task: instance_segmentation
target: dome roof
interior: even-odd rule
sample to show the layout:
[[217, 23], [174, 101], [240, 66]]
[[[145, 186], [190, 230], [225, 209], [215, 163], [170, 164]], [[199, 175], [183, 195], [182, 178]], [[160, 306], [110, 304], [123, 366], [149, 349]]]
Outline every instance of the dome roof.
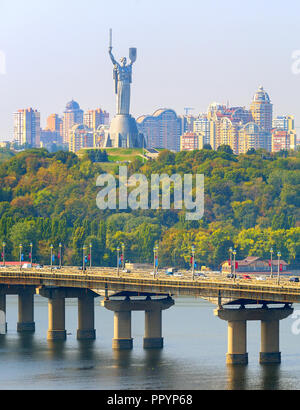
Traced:
[[254, 101], [259, 102], [270, 102], [270, 99], [268, 94], [263, 88], [263, 86], [260, 86], [254, 97]]
[[75, 101], [73, 100], [69, 102], [68, 102], [66, 106], [66, 111], [68, 111], [79, 110], [80, 108], [79, 104]]

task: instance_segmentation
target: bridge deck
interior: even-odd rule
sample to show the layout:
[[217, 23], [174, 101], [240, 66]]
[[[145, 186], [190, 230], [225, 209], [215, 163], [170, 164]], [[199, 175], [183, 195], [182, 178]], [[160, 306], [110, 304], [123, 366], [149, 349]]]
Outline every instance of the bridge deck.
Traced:
[[0, 268], [0, 285], [27, 285], [39, 287], [54, 287], [83, 288], [111, 292], [128, 292], [162, 294], [168, 294], [178, 296], [190, 296], [208, 299], [213, 298], [219, 298], [231, 300], [244, 299], [255, 301], [262, 301], [286, 303], [300, 303], [300, 283], [289, 282], [287, 278], [281, 278], [278, 286], [276, 278], [261, 281], [245, 279], [238, 279], [235, 284], [232, 279], [228, 279], [223, 276], [210, 274], [207, 280], [197, 276], [193, 282], [190, 272], [181, 277], [174, 277], [161, 274], [156, 279], [147, 271], [135, 271], [131, 273], [121, 273], [118, 278], [116, 269], [108, 268], [95, 268], [89, 269], [85, 272], [79, 272], [77, 267], [65, 267], [60, 270], [45, 269], [41, 270], [19, 270], [15, 268]]

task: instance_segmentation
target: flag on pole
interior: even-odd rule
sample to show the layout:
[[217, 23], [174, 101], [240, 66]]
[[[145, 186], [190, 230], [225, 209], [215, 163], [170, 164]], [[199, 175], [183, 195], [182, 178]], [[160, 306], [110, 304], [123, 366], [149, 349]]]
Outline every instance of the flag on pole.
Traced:
[[52, 255], [52, 260], [54, 263], [55, 259], [55, 255]]
[[24, 254], [21, 254], [21, 261], [24, 261]]

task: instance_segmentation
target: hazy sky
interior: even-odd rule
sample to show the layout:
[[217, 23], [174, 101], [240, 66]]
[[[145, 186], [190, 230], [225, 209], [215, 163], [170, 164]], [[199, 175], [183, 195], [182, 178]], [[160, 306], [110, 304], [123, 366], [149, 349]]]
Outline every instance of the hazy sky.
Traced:
[[0, 75], [0, 138], [11, 138], [13, 130], [13, 112], [20, 108], [32, 107], [41, 111], [42, 126], [50, 113], [62, 113], [67, 102], [74, 98], [84, 110], [100, 107], [107, 110], [113, 116], [115, 112], [115, 99], [112, 75], [112, 65], [108, 55], [109, 27], [114, 29], [114, 53], [117, 59], [124, 55], [128, 56], [128, 47], [138, 47], [138, 59], [134, 66], [131, 110], [133, 115], [151, 114], [157, 109], [163, 107], [175, 109], [179, 115], [184, 113], [184, 107], [195, 107], [195, 113], [206, 111], [212, 101], [248, 106], [258, 86], [262, 84], [269, 94], [274, 106], [274, 114], [293, 114], [296, 118], [296, 124], [300, 126], [300, 76], [292, 73], [292, 52], [300, 49], [300, 0], [253, 0], [249, 1], [227, 0], [204, 1], [200, 0], [6, 0], [0, 0], [0, 57], [4, 52], [6, 59], [6, 75]]

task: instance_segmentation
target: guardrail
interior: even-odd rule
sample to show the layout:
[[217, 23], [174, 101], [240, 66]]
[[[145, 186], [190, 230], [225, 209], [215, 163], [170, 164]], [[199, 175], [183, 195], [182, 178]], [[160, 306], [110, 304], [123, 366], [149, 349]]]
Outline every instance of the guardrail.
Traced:
[[269, 279], [265, 281], [257, 281], [246, 279], [239, 279], [235, 282], [231, 279], [226, 278], [219, 275], [214, 276], [212, 275], [206, 279], [201, 277], [196, 277], [193, 282], [190, 272], [181, 277], [161, 275], [155, 278], [149, 272], [143, 271], [134, 271], [130, 273], [121, 273], [117, 277], [117, 269], [108, 268], [99, 270], [99, 269], [78, 272], [76, 268], [64, 268], [61, 270], [51, 270], [47, 268], [42, 270], [21, 270], [11, 269], [0, 269], [0, 284], [20, 284], [38, 286], [54, 286], [88, 288], [101, 289], [108, 289], [113, 291], [132, 290], [143, 292], [168, 293], [199, 296], [204, 295], [207, 297], [215, 297], [219, 295], [223, 297], [244, 298], [256, 300], [266, 299], [267, 300], [281, 300], [284, 302], [292, 301], [290, 302], [300, 301], [300, 283], [289, 282], [288, 279], [281, 279], [281, 283], [277, 285], [277, 278]]

